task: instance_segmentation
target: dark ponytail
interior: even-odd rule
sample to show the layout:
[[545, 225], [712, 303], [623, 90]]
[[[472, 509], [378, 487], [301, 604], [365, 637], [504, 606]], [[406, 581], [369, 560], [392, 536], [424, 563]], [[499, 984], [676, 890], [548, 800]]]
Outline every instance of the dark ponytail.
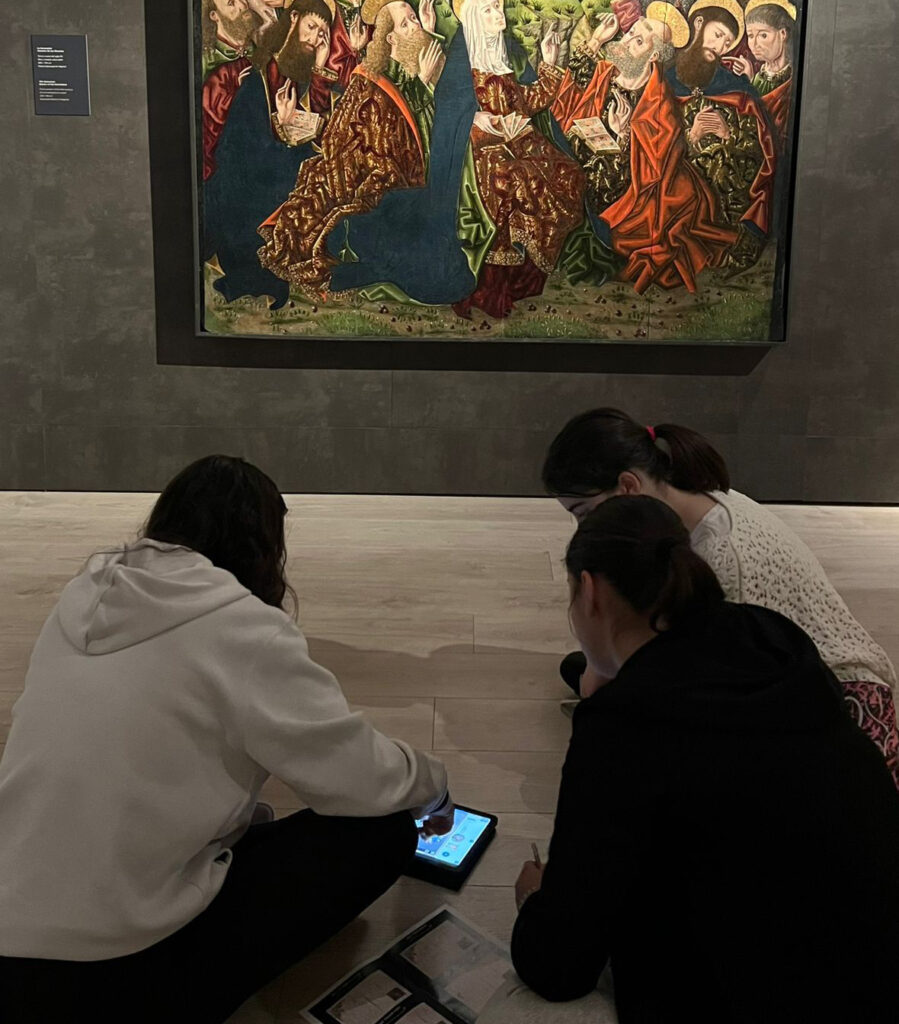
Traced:
[[689, 492], [727, 491], [731, 488], [729, 474], [723, 457], [701, 434], [686, 427], [665, 423], [651, 428], [638, 423], [625, 413], [613, 408], [599, 408], [581, 414], [571, 419], [551, 443], [542, 471], [544, 487], [549, 494], [560, 496], [590, 495], [613, 489], [623, 471], [639, 469], [655, 480]]
[[566, 568], [576, 582], [584, 571], [604, 577], [637, 612], [651, 611], [650, 625], [653, 629], [676, 628], [698, 615], [702, 615], [724, 600], [723, 591], [711, 568], [691, 549], [689, 534], [677, 514], [666, 504], [650, 496], [616, 496], [600, 505], [582, 520], [567, 549]]

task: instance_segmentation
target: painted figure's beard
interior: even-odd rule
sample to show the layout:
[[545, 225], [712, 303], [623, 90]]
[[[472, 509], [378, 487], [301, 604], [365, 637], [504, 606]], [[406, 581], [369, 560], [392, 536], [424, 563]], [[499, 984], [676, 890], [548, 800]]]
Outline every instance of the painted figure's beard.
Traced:
[[679, 80], [685, 85], [691, 88], [703, 88], [709, 84], [721, 65], [717, 56], [711, 61], [706, 53], [702, 44], [702, 36], [698, 35], [696, 39], [684, 50], [678, 56], [676, 62], [676, 73]]
[[258, 21], [254, 13], [248, 9], [229, 19], [222, 19], [222, 28], [228, 39], [240, 46], [244, 46], [251, 41], [258, 27]]
[[283, 76], [299, 83], [304, 84], [310, 82], [312, 69], [315, 63], [316, 51], [311, 44], [300, 41], [294, 35], [287, 39], [285, 44], [275, 57], [279, 70]]
[[414, 76], [418, 74], [420, 69], [420, 56], [424, 48], [431, 42], [432, 38], [424, 29], [418, 28], [411, 36], [394, 39], [393, 56], [409, 75]]
[[608, 43], [604, 50], [608, 60], [615, 65], [626, 79], [634, 79], [639, 77], [645, 70], [651, 56], [651, 52], [643, 56], [634, 56], [630, 54], [622, 41]]

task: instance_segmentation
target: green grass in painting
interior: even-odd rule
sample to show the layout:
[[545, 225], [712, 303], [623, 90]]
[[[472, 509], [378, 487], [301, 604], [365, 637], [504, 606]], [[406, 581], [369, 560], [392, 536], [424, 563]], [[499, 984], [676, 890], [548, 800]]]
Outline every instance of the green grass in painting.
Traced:
[[729, 301], [707, 306], [698, 306], [686, 314], [678, 327], [676, 336], [702, 341], [729, 340], [764, 341], [768, 340], [771, 311], [769, 301], [746, 295], [731, 297]]
[[318, 314], [317, 324], [330, 336], [389, 336], [397, 333], [390, 324], [379, 321], [375, 317], [352, 310], [335, 310], [331, 312]]

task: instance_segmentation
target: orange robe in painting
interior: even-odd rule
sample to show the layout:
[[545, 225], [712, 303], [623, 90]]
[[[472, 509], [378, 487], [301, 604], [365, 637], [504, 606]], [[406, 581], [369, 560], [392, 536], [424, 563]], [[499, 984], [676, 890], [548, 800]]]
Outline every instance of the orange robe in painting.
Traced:
[[321, 139], [321, 155], [304, 161], [290, 196], [258, 229], [266, 244], [258, 250], [261, 265], [309, 295], [320, 296], [328, 287], [331, 270], [337, 262], [327, 251], [328, 235], [347, 217], [374, 209], [391, 189], [422, 187], [426, 181], [426, 155], [415, 119], [396, 84], [384, 74], [374, 75], [361, 65], [354, 70], [348, 89], [337, 106]]
[[[610, 228], [613, 248], [628, 260], [619, 277], [632, 282], [637, 293], [642, 293], [653, 283], [669, 288], [682, 286], [695, 292], [697, 275], [705, 268], [721, 266], [738, 233], [736, 228], [720, 223], [714, 193], [688, 160], [684, 128], [680, 108], [656, 65], [630, 120], [630, 182], [625, 195], [604, 210], [596, 211]], [[569, 132], [575, 119], [602, 115], [616, 67], [601, 60], [588, 86], [581, 90], [568, 72], [552, 111], [565, 133]]]

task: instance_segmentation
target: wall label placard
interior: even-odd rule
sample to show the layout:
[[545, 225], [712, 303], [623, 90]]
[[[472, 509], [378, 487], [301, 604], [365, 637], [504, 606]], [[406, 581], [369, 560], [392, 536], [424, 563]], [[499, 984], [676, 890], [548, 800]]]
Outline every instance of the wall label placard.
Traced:
[[90, 116], [90, 98], [87, 41], [87, 35], [31, 35], [35, 111], [36, 115], [51, 115]]

